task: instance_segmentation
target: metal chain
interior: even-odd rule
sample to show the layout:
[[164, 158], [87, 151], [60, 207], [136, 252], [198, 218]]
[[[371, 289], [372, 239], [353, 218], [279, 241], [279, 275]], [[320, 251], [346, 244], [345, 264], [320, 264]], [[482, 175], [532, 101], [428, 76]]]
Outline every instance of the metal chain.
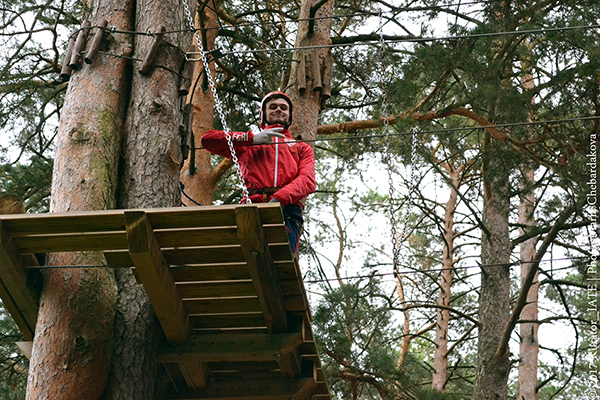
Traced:
[[209, 85], [214, 99], [216, 110], [221, 122], [233, 161], [236, 167], [237, 174], [241, 182], [242, 190], [242, 194], [246, 199], [246, 204], [251, 204], [248, 191], [242, 174], [237, 156], [234, 147], [231, 133], [227, 128], [226, 120], [224, 114], [222, 104], [218, 96], [215, 81], [209, 68], [209, 65], [206, 53], [203, 47], [201, 39], [199, 34], [195, 27], [194, 21], [187, 0], [182, 0], [184, 6], [184, 10], [187, 17], [190, 28], [194, 33], [195, 40], [200, 51], [200, 54]]
[[394, 275], [397, 275], [399, 268], [399, 262], [402, 244], [406, 238], [409, 219], [410, 214], [413, 204], [412, 194], [415, 188], [415, 165], [416, 159], [417, 129], [412, 129], [411, 165], [410, 174], [410, 184], [407, 199], [407, 203], [401, 220], [402, 228], [401, 234], [398, 238], [396, 227], [395, 209], [396, 207], [394, 191], [392, 152], [389, 136], [388, 104], [386, 87], [385, 82], [386, 73], [385, 60], [385, 41], [383, 35], [383, 14], [380, 9], [379, 16], [379, 47], [381, 72], [380, 73], [381, 79], [383, 126], [383, 133], [386, 146], [386, 152], [384, 155], [384, 161], [387, 165], [388, 169], [389, 199], [389, 211], [390, 220], [393, 251], [393, 267]]

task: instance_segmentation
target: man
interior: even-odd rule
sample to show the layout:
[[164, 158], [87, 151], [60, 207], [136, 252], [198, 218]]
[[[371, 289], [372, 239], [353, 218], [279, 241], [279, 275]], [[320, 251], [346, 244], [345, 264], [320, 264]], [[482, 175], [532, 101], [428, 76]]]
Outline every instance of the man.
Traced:
[[[292, 122], [293, 112], [291, 100], [284, 92], [269, 92], [262, 100], [260, 108], [260, 119], [261, 131], [257, 133], [249, 132], [231, 132], [230, 134], [243, 178], [249, 191], [249, 197], [252, 203], [277, 202], [282, 204], [288, 235], [293, 253], [297, 252], [298, 244], [303, 222], [301, 201], [315, 190], [314, 152], [310, 146], [302, 142], [296, 142], [288, 129]], [[201, 141], [203, 147], [211, 152], [230, 159], [232, 158], [224, 131], [212, 130], [204, 134]], [[242, 202], [246, 202], [245, 197]]]

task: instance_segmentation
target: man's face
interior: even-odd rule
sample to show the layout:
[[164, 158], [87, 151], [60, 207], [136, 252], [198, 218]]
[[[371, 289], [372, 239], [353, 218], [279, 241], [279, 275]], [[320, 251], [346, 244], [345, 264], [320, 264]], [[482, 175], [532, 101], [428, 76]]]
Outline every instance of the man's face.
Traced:
[[284, 99], [280, 98], [276, 98], [269, 101], [266, 105], [266, 113], [265, 118], [268, 124], [285, 124], [289, 122], [290, 112], [288, 104]]

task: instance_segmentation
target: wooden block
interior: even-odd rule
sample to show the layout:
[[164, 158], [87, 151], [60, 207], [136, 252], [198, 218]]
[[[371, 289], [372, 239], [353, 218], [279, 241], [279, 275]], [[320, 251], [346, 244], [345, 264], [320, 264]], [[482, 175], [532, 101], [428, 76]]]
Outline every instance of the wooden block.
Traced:
[[149, 50], [141, 65], [139, 69], [140, 74], [145, 75], [149, 72], [151, 66], [162, 41], [164, 35], [166, 31], [166, 27], [160, 25], [159, 32], [155, 33]]
[[167, 339], [171, 342], [182, 343], [187, 340], [189, 333], [189, 321], [185, 308], [162, 256], [159, 246], [147, 217], [143, 211], [127, 211], [125, 215], [130, 256], [136, 268], [137, 273], [143, 283], [152, 305], [162, 326]]
[[104, 30], [108, 24], [107, 20], [102, 20], [102, 21], [97, 29], [89, 49], [84, 59], [85, 64], [91, 64], [93, 60], [96, 56], [103, 37]]

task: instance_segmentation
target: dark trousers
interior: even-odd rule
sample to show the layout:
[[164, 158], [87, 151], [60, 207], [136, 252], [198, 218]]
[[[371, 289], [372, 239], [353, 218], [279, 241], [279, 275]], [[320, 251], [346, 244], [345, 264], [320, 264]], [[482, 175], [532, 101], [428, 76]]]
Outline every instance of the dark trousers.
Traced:
[[292, 252], [293, 253], [297, 253], [303, 223], [302, 212], [302, 208], [297, 205], [288, 205], [283, 208], [283, 212], [285, 220], [285, 224]]

